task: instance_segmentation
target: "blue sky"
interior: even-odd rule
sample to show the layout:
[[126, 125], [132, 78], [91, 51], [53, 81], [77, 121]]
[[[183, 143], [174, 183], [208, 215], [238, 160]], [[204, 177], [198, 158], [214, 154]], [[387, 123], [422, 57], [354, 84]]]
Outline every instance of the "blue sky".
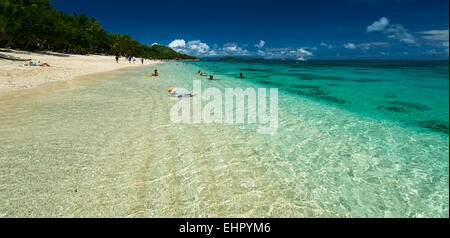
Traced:
[[270, 58], [309, 59], [449, 59], [449, 0], [336, 0], [293, 1], [277, 0], [241, 1], [232, 0], [224, 1], [212, 0], [188, 1], [176, 0], [160, 1], [136, 0], [132, 1], [114, 0], [79, 0], [75, 1], [53, 0], [52, 5], [59, 10], [70, 13], [75, 11], [98, 18], [104, 28], [110, 32], [129, 35], [142, 43], [149, 44], [157, 43], [170, 46], [180, 52], [202, 57], [241, 56]]

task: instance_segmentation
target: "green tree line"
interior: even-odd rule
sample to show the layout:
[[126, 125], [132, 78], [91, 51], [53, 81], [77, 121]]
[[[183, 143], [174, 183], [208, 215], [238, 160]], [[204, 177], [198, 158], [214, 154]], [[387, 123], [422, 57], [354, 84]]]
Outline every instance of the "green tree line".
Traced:
[[39, 50], [46, 50], [76, 54], [105, 54], [112, 55], [119, 54], [125, 56], [132, 55], [138, 57], [165, 59], [175, 58], [194, 59], [194, 57], [178, 53], [168, 47], [160, 45], [147, 46], [138, 42], [127, 35], [122, 35], [110, 33], [103, 29], [96, 18], [87, 16], [86, 14], [79, 14], [75, 13], [72, 15], [58, 11], [50, 5], [50, 0], [0, 0], [0, 47], [8, 47], [13, 49], [30, 50], [34, 51]]

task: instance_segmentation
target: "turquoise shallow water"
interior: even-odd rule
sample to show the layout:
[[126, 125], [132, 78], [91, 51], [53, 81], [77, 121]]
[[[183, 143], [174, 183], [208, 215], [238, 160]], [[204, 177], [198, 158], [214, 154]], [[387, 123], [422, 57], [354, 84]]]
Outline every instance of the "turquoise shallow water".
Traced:
[[220, 67], [209, 70], [219, 73], [238, 75], [241, 71], [246, 77], [247, 81], [266, 87], [275, 87], [293, 95], [304, 97], [377, 119], [386, 119], [403, 123], [407, 126], [424, 128], [434, 132], [449, 134], [449, 70], [447, 61], [317, 61], [297, 63], [293, 61], [284, 63], [270, 61], [268, 62], [234, 62], [230, 63], [204, 62], [204, 65], [212, 64]]
[[[448, 70], [448, 62], [308, 62], [297, 64], [293, 62], [209, 62], [197, 66], [171, 63], [134, 70], [92, 76], [0, 98], [0, 216], [129, 217], [448, 217], [449, 209]], [[257, 124], [173, 124], [169, 117], [170, 108], [178, 102], [168, 97], [168, 87], [192, 89], [194, 80], [201, 80], [203, 88], [214, 87], [222, 91], [226, 88], [244, 88], [279, 87], [279, 128], [275, 135], [256, 134]], [[209, 73], [215, 72], [216, 81], [209, 81], [195, 73], [201, 69]], [[143, 78], [156, 67], [160, 72], [160, 78]], [[245, 79], [238, 79], [239, 72], [244, 73]]]

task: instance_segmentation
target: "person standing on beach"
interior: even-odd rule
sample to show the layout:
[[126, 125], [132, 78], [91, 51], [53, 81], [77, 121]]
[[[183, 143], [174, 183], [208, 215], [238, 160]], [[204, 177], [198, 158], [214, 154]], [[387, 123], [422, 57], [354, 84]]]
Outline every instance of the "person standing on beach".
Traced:
[[116, 63], [119, 63], [119, 57], [120, 57], [118, 53], [116, 53], [115, 58], [116, 59]]
[[129, 63], [131, 63], [132, 57], [131, 59], [131, 55], [128, 56]]
[[136, 61], [136, 59], [134, 55], [133, 57], [133, 63], [137, 62]]
[[142, 64], [144, 64], [144, 58], [141, 59]]

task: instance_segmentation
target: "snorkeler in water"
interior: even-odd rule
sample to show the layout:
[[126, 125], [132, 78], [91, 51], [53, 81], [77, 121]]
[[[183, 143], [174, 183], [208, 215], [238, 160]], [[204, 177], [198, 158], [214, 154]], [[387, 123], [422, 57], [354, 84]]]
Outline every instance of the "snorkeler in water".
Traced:
[[197, 95], [198, 94], [194, 92], [192, 93], [178, 93], [176, 88], [170, 88], [168, 91], [172, 97], [182, 98], [183, 97], [193, 97]]

